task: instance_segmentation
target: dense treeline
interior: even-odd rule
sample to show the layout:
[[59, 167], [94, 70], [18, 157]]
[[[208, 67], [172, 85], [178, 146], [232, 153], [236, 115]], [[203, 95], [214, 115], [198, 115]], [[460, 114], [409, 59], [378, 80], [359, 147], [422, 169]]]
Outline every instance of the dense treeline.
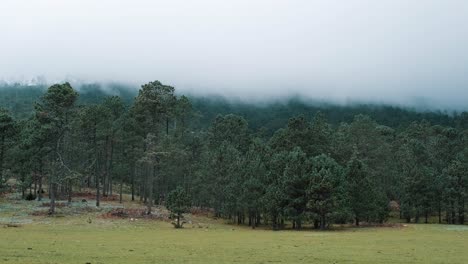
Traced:
[[[96, 206], [100, 206], [100, 197], [128, 191], [133, 199], [139, 199], [147, 205], [149, 214], [154, 203], [165, 203], [179, 219], [181, 215], [190, 205], [213, 209], [217, 216], [254, 227], [260, 224], [266, 224], [277, 230], [290, 223], [296, 230], [308, 225], [323, 229], [334, 223], [384, 222], [388, 218], [390, 201], [395, 201], [400, 207], [400, 217], [410, 222], [428, 221], [429, 217], [436, 216], [439, 222], [464, 224], [468, 189], [468, 117], [466, 113], [450, 116], [439, 113], [418, 113], [391, 107], [357, 107], [353, 109], [364, 112], [351, 117], [338, 107], [312, 107], [296, 102], [267, 106], [260, 108], [219, 103], [205, 99], [191, 99], [176, 94], [174, 88], [155, 81], [142, 86], [133, 101], [117, 96], [88, 96], [90, 100], [79, 99], [81, 95], [67, 83], [48, 87], [33, 106], [33, 115], [15, 118], [6, 110], [0, 111], [0, 188], [4, 187], [7, 178], [16, 178], [24, 198], [41, 200], [46, 188], [50, 197], [50, 213], [54, 213], [56, 198], [73, 200], [73, 193], [83, 188], [94, 188], [96, 192]], [[264, 113], [269, 119], [263, 119], [260, 113]]]
[[249, 122], [249, 126], [253, 129], [258, 129], [262, 128], [271, 134], [283, 127], [288, 121], [291, 116], [296, 116], [303, 115], [309, 120], [313, 119], [313, 114], [319, 111], [323, 113], [327, 118], [328, 122], [334, 126], [338, 125], [342, 122], [352, 122], [355, 116], [360, 114], [367, 115], [380, 124], [392, 127], [396, 129], [403, 128], [415, 121], [423, 120], [442, 125], [455, 127], [468, 120], [466, 115], [462, 113], [456, 112], [451, 113], [438, 111], [419, 111], [414, 108], [408, 108], [390, 105], [381, 105], [356, 103], [342, 105], [317, 101], [313, 101], [292, 97], [285, 101], [272, 101], [268, 103], [258, 103], [235, 101], [231, 101], [223, 97], [191, 97], [193, 108], [198, 112], [202, 113], [200, 122], [204, 127], [208, 127], [213, 119], [218, 115], [234, 114], [242, 116]]

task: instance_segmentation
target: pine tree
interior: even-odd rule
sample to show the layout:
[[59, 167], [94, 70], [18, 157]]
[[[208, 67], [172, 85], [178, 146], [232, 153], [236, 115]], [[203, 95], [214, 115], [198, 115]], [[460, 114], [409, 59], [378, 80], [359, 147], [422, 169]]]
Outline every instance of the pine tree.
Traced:
[[166, 206], [171, 213], [176, 216], [176, 222], [174, 223], [174, 227], [177, 228], [182, 228], [184, 224], [180, 221], [183, 213], [187, 213], [190, 208], [191, 203], [191, 199], [187, 192], [186, 193], [185, 189], [179, 186], [168, 194], [166, 204]]

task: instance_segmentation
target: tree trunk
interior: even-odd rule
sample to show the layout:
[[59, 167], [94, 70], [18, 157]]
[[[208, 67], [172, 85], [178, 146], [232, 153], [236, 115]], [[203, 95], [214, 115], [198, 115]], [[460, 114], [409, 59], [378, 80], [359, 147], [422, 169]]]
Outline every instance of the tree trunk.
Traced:
[[100, 181], [99, 177], [100, 178], [98, 174], [96, 174], [96, 202], [96, 206], [99, 207], [100, 205]]
[[[138, 191], [139, 201], [144, 203], [147, 201], [144, 201], [144, 192], [142, 188], [143, 188], [143, 186], [141, 182], [140, 183], [139, 181]], [[141, 181], [141, 179], [139, 180]]]
[[37, 195], [37, 173], [34, 173], [34, 178], [33, 176], [34, 182], [34, 195], [38, 196]]
[[455, 211], [455, 206], [453, 200], [451, 203], [451, 224], [455, 224], [456, 219], [455, 214], [456, 214]]
[[459, 198], [458, 207], [458, 217], [459, 223], [460, 225], [464, 225], [465, 219], [464, 215], [465, 211], [464, 209], [465, 205], [464, 204], [464, 200], [463, 198]]
[[319, 224], [321, 222], [317, 219], [315, 219], [314, 222], [314, 229], [318, 229], [319, 228]]
[[324, 224], [326, 224], [325, 217], [326, 216], [322, 215], [320, 221], [320, 229], [322, 230], [326, 229], [326, 225]]
[[442, 222], [442, 218], [441, 214], [442, 216], [441, 203], [439, 199], [438, 204], [438, 223], [441, 224]]
[[100, 205], [100, 184], [98, 162], [99, 155], [98, 153], [97, 142], [97, 138], [96, 123], [95, 121], [94, 128], [94, 133], [93, 140], [95, 155], [95, 176], [96, 196], [96, 206], [99, 207]]
[[49, 191], [50, 195], [50, 203], [49, 214], [51, 215], [55, 213], [55, 208], [56, 190], [56, 185], [55, 183], [51, 183], [50, 186], [51, 186]]
[[263, 220], [264, 223], [262, 223], [266, 226], [270, 225], [269, 224], [269, 218], [264, 215]]
[[131, 174], [131, 200], [134, 201], [135, 199], [135, 191], [134, 184], [135, 172], [136, 168], [135, 164], [132, 165], [134, 166]]
[[91, 188], [91, 174], [88, 174], [87, 180], [86, 184], [87, 188]]
[[150, 215], [152, 210], [153, 196], [153, 180], [155, 172], [154, 166], [152, 165], [151, 165], [149, 170], [148, 186], [148, 190], [147, 209], [147, 214]]
[[272, 215], [272, 226], [273, 230], [278, 230], [278, 223], [277, 225], [278, 218], [275, 214], [273, 217]]
[[42, 199], [42, 181], [43, 177], [42, 166], [42, 160], [40, 163], [40, 169], [39, 171], [40, 175], [39, 179], [38, 194], [37, 193], [38, 197], [38, 201], [41, 201]]
[[355, 220], [355, 225], [358, 226], [360, 225], [360, 221], [358, 217], [356, 217]]
[[405, 218], [406, 218], [406, 223], [410, 223], [411, 222], [411, 218], [408, 214]]
[[121, 178], [120, 187], [119, 194], [120, 192], [119, 197], [119, 203], [122, 203], [122, 199], [123, 185], [123, 175]]
[[113, 158], [114, 150], [113, 137], [112, 135], [110, 142], [110, 150], [109, 167], [108, 173], [109, 181], [109, 193], [111, 197], [113, 194], [113, 185], [112, 187], [113, 181], [112, 183], [113, 177], [112, 173], [113, 165]]
[[108, 193], [108, 188], [109, 188], [108, 184], [109, 180], [109, 171], [108, 173], [109, 165], [108, 159], [109, 153], [108, 149], [109, 143], [109, 137], [110, 136], [106, 135], [104, 150], [104, 176], [102, 180], [103, 182], [103, 196], [106, 197], [107, 197]]
[[68, 180], [68, 204], [71, 204], [72, 200], [72, 184], [71, 180]]
[[146, 167], [145, 167], [143, 183], [139, 183], [142, 184], [141, 190], [143, 191], [143, 201], [146, 205], [147, 201], [148, 195], [148, 177], [148, 172]]
[[2, 183], [3, 185], [3, 172], [4, 158], [5, 146], [4, 148], [5, 142], [5, 136], [2, 132], [1, 144], [0, 151], [0, 187]]

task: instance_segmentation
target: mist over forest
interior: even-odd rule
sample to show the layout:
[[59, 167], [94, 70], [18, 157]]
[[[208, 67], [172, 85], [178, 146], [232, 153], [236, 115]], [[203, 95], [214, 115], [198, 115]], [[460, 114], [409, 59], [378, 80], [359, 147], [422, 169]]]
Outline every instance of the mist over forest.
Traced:
[[[320, 111], [327, 117], [332, 124], [337, 125], [341, 122], [350, 122], [356, 114], [367, 114], [379, 123], [396, 128], [406, 126], [412, 122], [424, 119], [449, 126], [458, 126], [463, 118], [463, 109], [454, 110], [442, 109], [436, 106], [429, 106], [425, 103], [419, 104], [401, 105], [378, 102], [359, 102], [358, 100], [345, 102], [338, 102], [331, 100], [320, 100], [292, 94], [288, 96], [273, 98], [252, 98], [248, 100], [237, 97], [228, 97], [221, 93], [217, 94], [213, 93], [209, 94], [192, 92], [184, 94], [190, 98], [200, 121], [198, 125], [206, 128], [211, 121], [219, 114], [224, 115], [232, 113], [244, 116], [249, 122], [250, 128], [255, 130], [264, 127], [271, 133], [280, 128], [292, 116], [302, 115], [311, 120], [316, 112]], [[33, 112], [34, 102], [38, 101], [49, 85], [39, 82], [35, 81], [27, 83], [0, 83], [0, 105], [10, 110], [16, 118], [28, 118]], [[130, 105], [138, 93], [138, 86], [128, 84], [110, 83], [105, 84], [77, 82], [74, 86], [80, 94], [77, 103], [82, 105], [100, 103], [108, 96], [120, 96], [125, 104]], [[177, 90], [178, 95], [184, 93]]]

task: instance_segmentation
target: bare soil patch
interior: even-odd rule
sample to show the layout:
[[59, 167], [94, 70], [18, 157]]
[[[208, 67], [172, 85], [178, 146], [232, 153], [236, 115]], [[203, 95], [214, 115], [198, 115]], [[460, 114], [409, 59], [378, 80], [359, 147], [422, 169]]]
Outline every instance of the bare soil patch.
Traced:
[[145, 208], [117, 208], [109, 211], [101, 215], [101, 217], [107, 219], [112, 218], [116, 218], [123, 219], [121, 218], [139, 219], [143, 218], [144, 219], [150, 219], [168, 221], [169, 219], [169, 214], [160, 210], [153, 211], [152, 213], [148, 215]]

